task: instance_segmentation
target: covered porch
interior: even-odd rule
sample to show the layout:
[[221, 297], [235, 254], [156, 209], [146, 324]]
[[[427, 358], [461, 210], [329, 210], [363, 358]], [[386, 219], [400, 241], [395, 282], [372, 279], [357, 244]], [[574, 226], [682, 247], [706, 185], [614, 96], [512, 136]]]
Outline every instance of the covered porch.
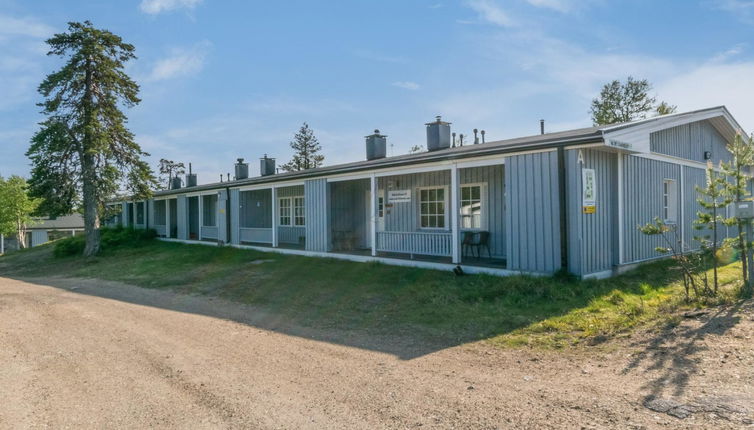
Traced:
[[237, 243], [243, 245], [286, 248], [295, 249], [304, 249], [306, 240], [306, 223], [304, 185], [292, 185], [257, 189], [238, 190], [238, 204]]

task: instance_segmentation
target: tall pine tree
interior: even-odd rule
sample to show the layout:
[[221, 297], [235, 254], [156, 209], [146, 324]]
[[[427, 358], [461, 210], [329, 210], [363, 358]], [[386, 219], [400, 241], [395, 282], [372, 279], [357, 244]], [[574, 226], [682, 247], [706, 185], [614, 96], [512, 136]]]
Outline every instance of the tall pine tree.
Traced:
[[106, 30], [94, 28], [90, 21], [84, 23], [72, 22], [68, 24], [68, 32], [57, 34], [47, 40], [50, 50], [47, 54], [65, 58], [66, 62], [61, 69], [47, 76], [38, 89], [44, 100], [40, 105], [47, 118], [33, 137], [28, 153], [33, 165], [30, 187], [33, 194], [45, 199], [40, 210], [52, 215], [60, 215], [72, 212], [79, 206], [83, 207], [86, 236], [85, 256], [95, 255], [100, 249], [99, 227], [106, 200], [122, 188], [138, 198], [148, 197], [155, 182], [151, 169], [142, 158], [147, 155], [134, 140], [133, 134], [126, 128], [127, 119], [120, 107], [132, 107], [140, 102], [138, 96], [139, 86], [123, 72], [125, 62], [135, 58], [133, 46], [123, 42], [120, 37]]
[[294, 140], [290, 142], [290, 146], [294, 150], [294, 154], [290, 162], [280, 167], [287, 172], [298, 171], [315, 168], [322, 166], [325, 157], [319, 153], [321, 146], [314, 135], [313, 131], [305, 121], [294, 137]]

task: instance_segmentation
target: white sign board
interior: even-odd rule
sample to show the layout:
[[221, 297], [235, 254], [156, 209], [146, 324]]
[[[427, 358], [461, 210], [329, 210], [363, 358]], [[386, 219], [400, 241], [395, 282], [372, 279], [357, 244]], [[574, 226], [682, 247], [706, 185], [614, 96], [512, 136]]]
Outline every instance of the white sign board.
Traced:
[[594, 169], [582, 169], [582, 204], [585, 213], [593, 213], [594, 209], [593, 209], [596, 205], [596, 178]]
[[388, 203], [396, 203], [411, 202], [411, 190], [388, 190]]

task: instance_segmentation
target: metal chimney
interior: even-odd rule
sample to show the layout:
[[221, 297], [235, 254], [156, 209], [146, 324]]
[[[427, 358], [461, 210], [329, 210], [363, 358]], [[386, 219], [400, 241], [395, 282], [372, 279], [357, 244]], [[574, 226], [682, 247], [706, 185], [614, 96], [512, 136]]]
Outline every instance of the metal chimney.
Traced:
[[542, 119], [540, 121], [540, 128], [541, 134], [545, 134], [545, 121], [546, 120]]
[[436, 122], [426, 123], [427, 143], [427, 150], [430, 152], [449, 148], [451, 144], [451, 134], [450, 127], [451, 123], [442, 121], [440, 116], [436, 116]]
[[197, 175], [194, 173], [192, 173], [192, 165], [193, 164], [189, 163], [189, 172], [186, 176], [186, 187], [193, 187], [197, 186]]
[[266, 153], [263, 158], [260, 159], [260, 170], [261, 176], [275, 175], [275, 158], [268, 158]]
[[478, 133], [478, 129], [474, 128], [476, 129], [473, 129], [474, 137], [474, 143], [475, 145], [480, 143], [479, 140]]
[[174, 190], [176, 189], [180, 189], [182, 186], [183, 181], [182, 180], [180, 177], [176, 176], [177, 177], [173, 177], [171, 180], [170, 188]]
[[378, 159], [386, 157], [386, 135], [381, 135], [379, 130], [375, 129], [372, 135], [365, 136], [366, 140], [366, 156], [367, 160], [371, 160]]
[[249, 168], [248, 163], [244, 163], [244, 158], [238, 158], [235, 167], [235, 180], [247, 179], [249, 176]]

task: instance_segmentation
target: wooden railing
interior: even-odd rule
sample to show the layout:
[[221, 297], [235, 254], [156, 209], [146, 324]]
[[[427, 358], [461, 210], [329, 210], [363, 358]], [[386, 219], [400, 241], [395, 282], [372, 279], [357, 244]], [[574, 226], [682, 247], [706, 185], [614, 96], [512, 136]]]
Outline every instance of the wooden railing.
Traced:
[[411, 254], [437, 256], [451, 256], [452, 252], [451, 232], [394, 232], [382, 231], [384, 232], [377, 232], [377, 251], [388, 252], [406, 253]]

